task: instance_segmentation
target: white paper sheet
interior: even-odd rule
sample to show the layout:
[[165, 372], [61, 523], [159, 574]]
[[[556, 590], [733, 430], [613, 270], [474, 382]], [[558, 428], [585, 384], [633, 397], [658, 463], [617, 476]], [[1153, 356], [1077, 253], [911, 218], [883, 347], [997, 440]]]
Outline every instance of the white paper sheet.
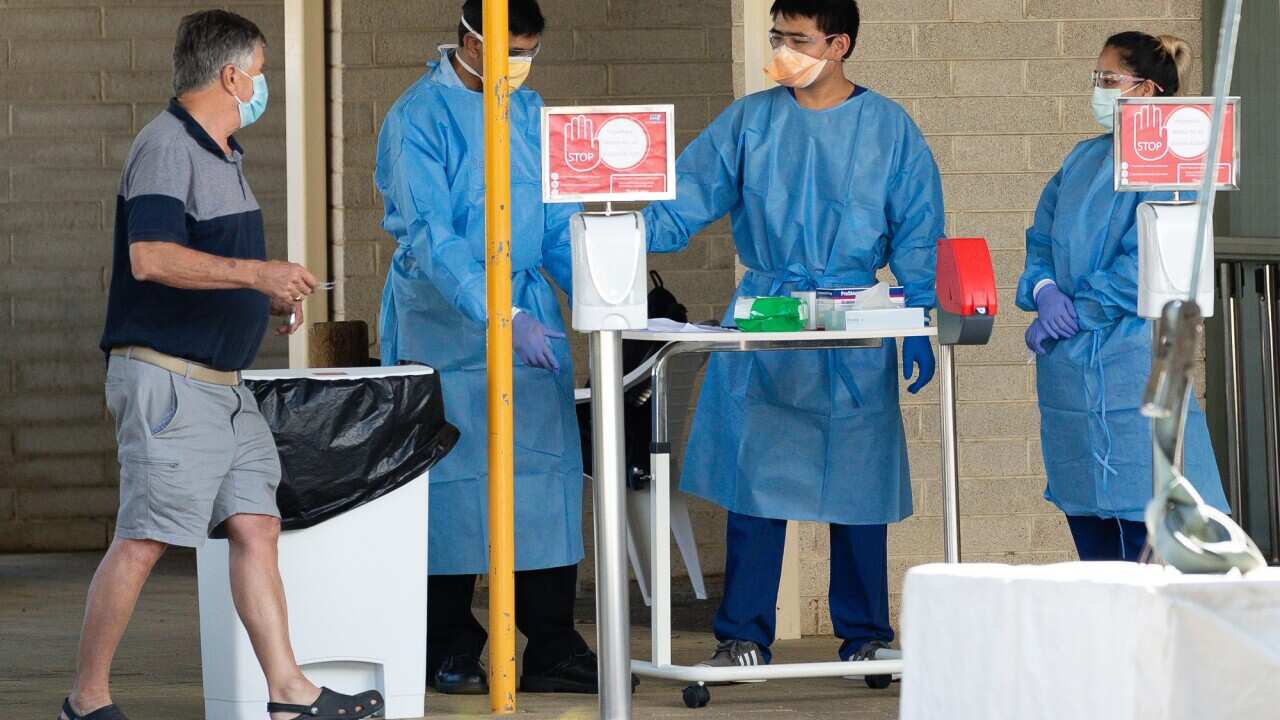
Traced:
[[732, 329], [683, 323], [664, 318], [650, 318], [647, 330], [651, 332], [670, 333], [681, 333], [736, 332]]

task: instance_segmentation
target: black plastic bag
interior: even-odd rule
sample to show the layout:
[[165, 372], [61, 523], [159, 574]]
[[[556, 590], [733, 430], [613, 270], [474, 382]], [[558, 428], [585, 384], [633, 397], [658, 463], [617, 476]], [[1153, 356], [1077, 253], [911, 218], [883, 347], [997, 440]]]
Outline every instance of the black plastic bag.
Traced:
[[439, 374], [323, 380], [313, 378], [245, 380], [274, 434], [282, 463], [282, 480], [276, 496], [285, 531], [310, 527], [383, 496], [422, 475], [452, 451], [460, 432], [446, 421]]
[[[625, 451], [628, 486], [637, 489], [648, 486], [650, 478], [650, 455], [652, 439], [651, 408], [651, 380], [646, 379], [637, 384], [624, 395]], [[687, 308], [666, 288], [659, 273], [651, 271], [650, 276], [653, 286], [647, 297], [649, 318], [664, 318], [683, 323], [688, 323]], [[624, 340], [622, 351], [624, 375], [634, 370], [659, 351], [666, 343]], [[584, 467], [584, 472], [593, 476], [591, 407], [588, 402], [577, 406]]]

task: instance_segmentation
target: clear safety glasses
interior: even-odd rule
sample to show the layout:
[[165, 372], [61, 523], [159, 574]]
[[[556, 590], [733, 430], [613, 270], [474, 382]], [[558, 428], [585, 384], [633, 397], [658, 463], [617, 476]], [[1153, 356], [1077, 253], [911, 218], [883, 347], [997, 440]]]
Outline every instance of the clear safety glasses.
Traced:
[[[1102, 71], [1094, 70], [1091, 75], [1091, 88], [1118, 89], [1148, 81], [1149, 79], [1110, 71]], [[1165, 91], [1158, 83], [1151, 82], [1161, 93]]]
[[509, 58], [515, 58], [533, 60], [540, 53], [541, 47], [541, 43], [532, 48], [527, 50], [523, 50], [512, 48], [509, 51]]
[[770, 46], [775, 50], [785, 44], [794, 50], [803, 51], [814, 46], [816, 43], [826, 41], [839, 36], [839, 34], [832, 34], [817, 39], [800, 33], [784, 33], [776, 31], [770, 31], [768, 37]]
[[[533, 60], [539, 53], [541, 49], [541, 41], [535, 47], [526, 50], [513, 48], [509, 48], [509, 57], [522, 59]], [[469, 32], [483, 43], [484, 41], [483, 35], [472, 27], [464, 15], [460, 20], [460, 24]]]

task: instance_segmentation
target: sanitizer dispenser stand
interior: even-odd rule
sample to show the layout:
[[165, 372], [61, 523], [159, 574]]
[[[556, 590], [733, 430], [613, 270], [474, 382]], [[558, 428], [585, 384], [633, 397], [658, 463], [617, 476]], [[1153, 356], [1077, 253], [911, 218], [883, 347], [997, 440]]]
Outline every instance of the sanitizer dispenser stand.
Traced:
[[648, 328], [647, 287], [647, 248], [644, 218], [637, 212], [599, 214], [578, 213], [571, 220], [573, 293], [572, 324], [575, 330], [589, 335], [592, 418], [598, 426], [593, 435], [595, 527], [597, 563], [597, 603], [600, 691], [600, 717], [605, 720], [631, 718], [630, 627], [627, 534], [623, 388], [622, 331]]
[[1196, 262], [1200, 263], [1202, 283], [1196, 299], [1202, 317], [1212, 317], [1214, 310], [1213, 260], [1214, 248], [1212, 224], [1207, 228], [1203, 252], [1199, 258], [1194, 257], [1196, 243], [1195, 238], [1199, 207], [1197, 202], [1148, 202], [1140, 204], [1137, 214], [1139, 245], [1139, 274], [1138, 315], [1148, 319], [1160, 319], [1168, 302], [1187, 299], [1190, 292], [1191, 279]]

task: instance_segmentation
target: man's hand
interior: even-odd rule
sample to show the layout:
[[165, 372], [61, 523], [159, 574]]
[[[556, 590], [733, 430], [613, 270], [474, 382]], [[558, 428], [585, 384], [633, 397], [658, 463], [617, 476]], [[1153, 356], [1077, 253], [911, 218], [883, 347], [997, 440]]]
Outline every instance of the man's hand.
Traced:
[[276, 336], [293, 335], [303, 324], [304, 320], [303, 303], [299, 302], [279, 303], [272, 299], [271, 304], [271, 315], [276, 316], [286, 316], [289, 320], [277, 327], [275, 331]]
[[277, 305], [296, 305], [312, 293], [319, 282], [307, 269], [299, 264], [281, 261], [266, 261], [257, 266], [252, 287], [272, 300], [273, 308]]

